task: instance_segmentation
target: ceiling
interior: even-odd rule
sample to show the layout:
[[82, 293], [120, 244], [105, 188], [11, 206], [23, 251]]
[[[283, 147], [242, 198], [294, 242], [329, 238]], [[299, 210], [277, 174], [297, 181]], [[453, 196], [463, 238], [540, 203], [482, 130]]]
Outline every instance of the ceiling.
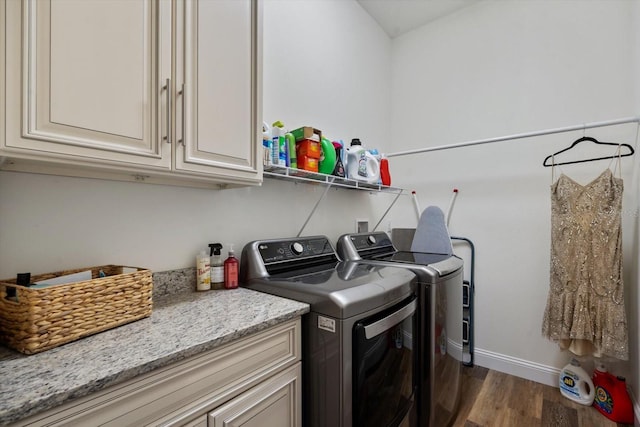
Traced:
[[458, 10], [476, 3], [481, 0], [357, 0], [360, 5], [371, 15], [391, 38], [396, 37], [421, 26], [427, 23], [452, 13]]

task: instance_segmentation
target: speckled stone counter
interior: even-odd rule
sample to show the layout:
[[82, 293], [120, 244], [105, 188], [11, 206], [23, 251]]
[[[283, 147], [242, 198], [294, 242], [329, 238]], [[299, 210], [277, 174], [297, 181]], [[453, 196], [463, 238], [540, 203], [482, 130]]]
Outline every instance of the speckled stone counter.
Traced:
[[[213, 291], [198, 293], [191, 291], [175, 293], [162, 289], [165, 283], [154, 275], [154, 289], [157, 281], [162, 282], [154, 292], [154, 308], [150, 317], [28, 357], [0, 346], [0, 425], [4, 425], [145, 373], [181, 360], [302, 315], [310, 310], [306, 304], [241, 288], [233, 290]], [[190, 275], [181, 273], [190, 284]]]

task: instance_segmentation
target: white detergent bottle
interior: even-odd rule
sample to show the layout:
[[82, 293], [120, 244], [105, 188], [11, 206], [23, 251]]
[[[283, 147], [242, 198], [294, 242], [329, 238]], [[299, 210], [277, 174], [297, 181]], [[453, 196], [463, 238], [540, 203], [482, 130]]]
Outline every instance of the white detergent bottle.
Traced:
[[351, 142], [350, 146], [346, 148], [346, 152], [347, 162], [346, 167], [348, 172], [347, 174], [347, 178], [376, 184], [379, 178], [380, 172], [379, 163], [375, 156], [365, 149], [360, 140], [354, 137]]
[[561, 394], [567, 398], [577, 403], [588, 406], [592, 405], [595, 395], [595, 388], [590, 376], [580, 365], [575, 358], [561, 370], [559, 380], [559, 386]]

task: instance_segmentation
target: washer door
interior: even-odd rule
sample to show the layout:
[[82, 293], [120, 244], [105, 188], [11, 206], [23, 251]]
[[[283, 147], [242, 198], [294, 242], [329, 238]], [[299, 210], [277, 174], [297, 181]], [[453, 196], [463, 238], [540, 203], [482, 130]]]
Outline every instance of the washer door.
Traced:
[[414, 420], [416, 416], [415, 398], [417, 389], [416, 369], [417, 353], [408, 337], [412, 337], [417, 325], [417, 298], [413, 296], [401, 303], [371, 317], [358, 322], [354, 325], [353, 338], [353, 426], [399, 426], [405, 419]]

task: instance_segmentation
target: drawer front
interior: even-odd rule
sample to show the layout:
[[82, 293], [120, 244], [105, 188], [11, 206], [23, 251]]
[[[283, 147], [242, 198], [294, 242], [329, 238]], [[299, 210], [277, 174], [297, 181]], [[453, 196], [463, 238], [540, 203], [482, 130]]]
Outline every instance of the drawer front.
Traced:
[[249, 389], [274, 374], [300, 361], [301, 346], [300, 339], [300, 319], [296, 319], [233, 342], [224, 346], [157, 370], [121, 384], [24, 420], [17, 425], [44, 426], [74, 426], [101, 425], [105, 426], [184, 425]]

